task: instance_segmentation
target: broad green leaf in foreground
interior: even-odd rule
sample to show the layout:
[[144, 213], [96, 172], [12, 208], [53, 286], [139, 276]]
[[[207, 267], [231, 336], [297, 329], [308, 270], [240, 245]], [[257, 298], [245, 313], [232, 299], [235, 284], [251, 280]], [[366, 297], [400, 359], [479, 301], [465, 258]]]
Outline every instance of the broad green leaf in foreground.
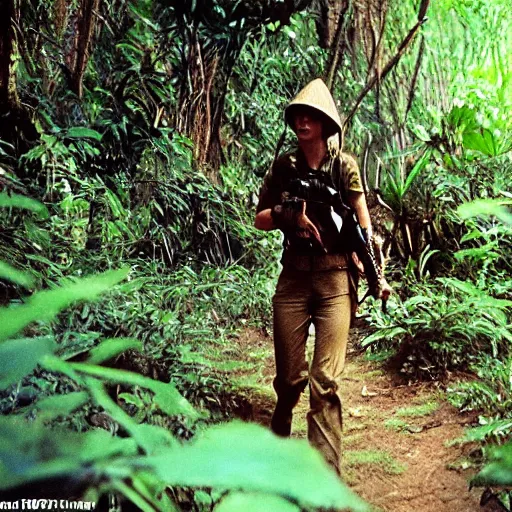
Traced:
[[142, 344], [139, 340], [132, 338], [113, 338], [104, 340], [98, 345], [90, 350], [90, 355], [86, 362], [93, 364], [100, 364], [119, 355], [120, 354], [129, 349], [133, 349], [138, 351], [142, 351]]
[[63, 309], [75, 302], [83, 300], [93, 300], [126, 277], [130, 268], [124, 268], [113, 271], [108, 271], [102, 274], [88, 277], [55, 289], [39, 292], [30, 297], [23, 305], [14, 305], [7, 308], [0, 309], [0, 342], [9, 338], [34, 321], [50, 321]]
[[163, 412], [171, 416], [182, 414], [192, 419], [196, 418], [200, 415], [192, 406], [177, 390], [173, 384], [160, 382], [141, 375], [123, 370], [109, 368], [83, 363], [70, 363], [68, 367], [77, 372], [111, 382], [130, 385], [139, 386], [151, 390], [154, 394], [154, 401]]
[[139, 460], [142, 465], [148, 464], [164, 482], [169, 485], [231, 489], [277, 495], [289, 498], [304, 506], [345, 509], [357, 512], [368, 510], [366, 504], [341, 483], [338, 477], [326, 464], [320, 454], [304, 440], [285, 440], [278, 438], [266, 429], [257, 425], [234, 422], [206, 430], [197, 440], [177, 448], [164, 450], [158, 455]]
[[35, 281], [33, 277], [29, 274], [25, 272], [18, 270], [5, 262], [0, 261], [0, 279], [5, 279], [26, 288], [30, 288], [34, 286]]
[[10, 385], [18, 381], [31, 372], [45, 355], [53, 353], [54, 341], [52, 337], [40, 337], [38, 338], [27, 338], [10, 340], [0, 345], [0, 389], [4, 389]]
[[66, 416], [72, 413], [76, 409], [85, 404], [89, 399], [88, 392], [82, 391], [80, 392], [74, 392], [63, 395], [58, 395], [47, 397], [36, 402], [32, 407], [38, 410], [37, 419], [44, 421], [50, 421], [62, 416]]
[[105, 391], [102, 384], [98, 381], [89, 377], [86, 380], [87, 385], [96, 403], [116, 422], [120, 425], [131, 435], [135, 442], [144, 449], [146, 453], [159, 452], [163, 448], [168, 447], [173, 445], [175, 441], [171, 434], [165, 429], [156, 425], [142, 424], [138, 424], [120, 407], [111, 399]]
[[103, 430], [94, 430], [84, 433], [71, 432], [66, 430], [46, 427], [40, 422], [29, 422], [18, 416], [16, 417], [0, 417], [0, 490], [11, 488], [23, 484], [63, 475], [72, 476], [77, 482], [84, 478], [84, 483], [90, 483], [94, 470], [93, 464], [98, 464], [97, 471], [102, 472], [109, 467], [113, 458], [134, 456], [137, 452], [137, 446], [132, 438], [118, 438]]
[[5, 207], [24, 209], [29, 210], [35, 213], [38, 213], [41, 218], [48, 218], [48, 211], [46, 207], [41, 203], [33, 199], [18, 194], [10, 193], [0, 192], [0, 208]]
[[230, 494], [225, 498], [215, 507], [214, 512], [270, 512], [301, 512], [298, 506], [283, 498], [278, 496], [258, 493], [235, 493]]
[[501, 145], [490, 130], [480, 128], [479, 130], [469, 131], [463, 134], [463, 144], [464, 148], [478, 151], [487, 156], [496, 156], [500, 153]]

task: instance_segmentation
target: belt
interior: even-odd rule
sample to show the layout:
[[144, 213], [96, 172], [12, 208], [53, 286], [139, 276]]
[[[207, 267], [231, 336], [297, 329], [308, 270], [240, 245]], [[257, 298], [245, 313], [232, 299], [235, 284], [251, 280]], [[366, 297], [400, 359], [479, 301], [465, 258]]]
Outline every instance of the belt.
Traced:
[[281, 262], [284, 268], [291, 268], [302, 271], [316, 271], [340, 269], [341, 270], [348, 268], [347, 259], [346, 255], [342, 254], [298, 254], [289, 250], [285, 250], [282, 257]]

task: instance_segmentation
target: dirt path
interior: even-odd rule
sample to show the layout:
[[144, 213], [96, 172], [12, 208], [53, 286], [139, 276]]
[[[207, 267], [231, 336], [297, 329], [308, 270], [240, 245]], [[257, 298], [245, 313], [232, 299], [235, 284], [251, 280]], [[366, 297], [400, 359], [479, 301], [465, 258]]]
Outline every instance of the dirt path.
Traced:
[[[345, 467], [343, 477], [347, 484], [379, 512], [490, 512], [496, 509], [491, 506], [479, 507], [481, 489], [468, 490], [468, 481], [472, 474], [465, 461], [469, 448], [451, 442], [462, 436], [464, 425], [474, 421], [474, 417], [460, 414], [446, 402], [443, 392], [433, 384], [404, 385], [379, 368], [378, 364], [369, 362], [349, 349], [348, 362], [344, 376]], [[249, 418], [264, 425], [269, 425], [274, 399], [271, 383], [274, 371], [272, 340], [260, 333], [247, 330], [233, 349], [246, 364], [236, 377], [242, 383], [250, 383], [252, 389], [250, 398], [251, 408]], [[309, 398], [306, 393], [295, 411], [292, 436], [306, 437], [306, 416]]]

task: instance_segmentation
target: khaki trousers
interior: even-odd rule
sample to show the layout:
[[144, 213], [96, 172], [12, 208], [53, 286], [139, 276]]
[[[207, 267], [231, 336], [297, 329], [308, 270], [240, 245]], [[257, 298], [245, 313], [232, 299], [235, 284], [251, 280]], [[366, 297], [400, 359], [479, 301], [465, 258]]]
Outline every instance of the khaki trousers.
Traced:
[[[285, 268], [281, 273], [273, 300], [274, 322], [274, 339], [276, 366], [274, 385], [277, 395], [277, 402], [270, 427], [278, 435], [289, 436], [291, 432], [292, 412], [308, 382], [310, 387], [310, 409], [307, 415], [309, 442], [321, 452], [328, 463], [340, 474], [342, 415], [342, 403], [340, 391], [340, 379], [344, 367], [351, 311], [348, 271], [340, 269], [317, 271], [301, 271]], [[309, 370], [306, 358], [306, 343], [311, 323], [315, 325], [315, 342], [312, 362]]]

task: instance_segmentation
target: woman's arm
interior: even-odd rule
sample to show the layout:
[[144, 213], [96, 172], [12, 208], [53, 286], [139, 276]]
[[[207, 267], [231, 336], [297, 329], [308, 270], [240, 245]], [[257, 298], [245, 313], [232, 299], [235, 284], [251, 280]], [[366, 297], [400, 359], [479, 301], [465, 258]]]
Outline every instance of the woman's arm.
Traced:
[[367, 229], [371, 234], [371, 221], [369, 212], [367, 206], [364, 193], [360, 192], [355, 192], [351, 191], [348, 195], [348, 200], [351, 206], [355, 211], [361, 227]]
[[[360, 224], [362, 228], [367, 230], [367, 234], [371, 237], [372, 233], [371, 220], [364, 194], [360, 192], [350, 192], [348, 199], [351, 207], [355, 210]], [[386, 301], [392, 292], [391, 288], [384, 277], [382, 277], [380, 285], [381, 289], [380, 293], [380, 298]], [[361, 264], [354, 253], [355, 260], [354, 260], [359, 269], [364, 271]]]

